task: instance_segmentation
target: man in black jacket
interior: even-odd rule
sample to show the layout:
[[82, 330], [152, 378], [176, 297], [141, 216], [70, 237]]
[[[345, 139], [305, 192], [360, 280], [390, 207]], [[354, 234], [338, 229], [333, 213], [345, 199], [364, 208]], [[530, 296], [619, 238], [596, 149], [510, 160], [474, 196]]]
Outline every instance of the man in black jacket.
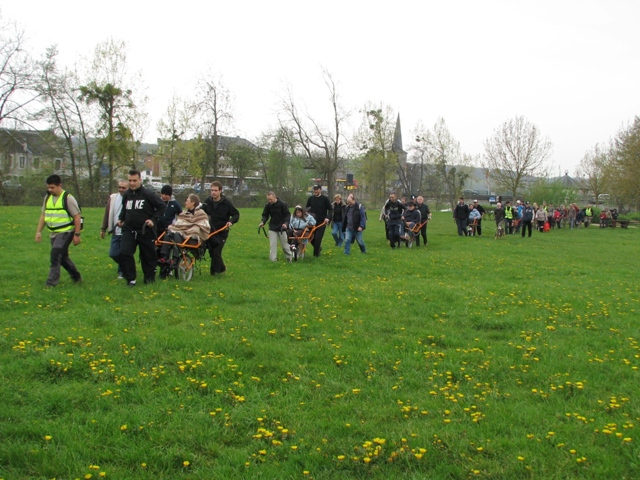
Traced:
[[366, 253], [366, 248], [362, 238], [363, 232], [366, 227], [366, 214], [363, 206], [357, 203], [354, 194], [349, 194], [347, 198], [347, 205], [343, 210], [343, 231], [345, 232], [344, 249], [344, 254], [349, 256], [353, 238], [357, 242], [362, 253]]
[[384, 215], [387, 220], [389, 240], [391, 248], [394, 248], [401, 245], [401, 236], [403, 236], [403, 222], [402, 217], [406, 209], [405, 205], [396, 198], [396, 193], [391, 191], [388, 199], [383, 208]]
[[[426, 203], [424, 203], [424, 197], [419, 195], [416, 199], [417, 203], [417, 210], [419, 210], [421, 215], [421, 220], [422, 226], [420, 230], [420, 234], [422, 237], [424, 245], [427, 246], [427, 223], [431, 218], [431, 214], [430, 209]], [[416, 246], [420, 246], [420, 236], [417, 236], [416, 242]]]
[[[313, 185], [313, 195], [309, 197], [306, 205], [307, 209], [315, 218], [317, 226], [321, 224], [329, 217], [332, 207], [331, 203], [328, 197], [323, 195], [321, 185]], [[314, 236], [311, 242], [314, 250], [313, 254], [316, 258], [320, 256], [322, 240], [325, 232], [326, 226], [318, 227], [314, 232]]]
[[123, 206], [119, 216], [118, 225], [122, 230], [121, 250], [120, 257], [122, 273], [129, 286], [134, 286], [136, 282], [136, 269], [134, 256], [137, 245], [139, 248], [141, 265], [144, 275], [144, 283], [153, 283], [155, 279], [155, 274], [157, 263], [157, 254], [154, 242], [156, 238], [156, 225], [165, 212], [166, 205], [156, 193], [143, 187], [140, 172], [136, 170], [130, 170], [128, 179], [129, 189], [123, 193]]
[[269, 191], [267, 195], [267, 203], [264, 208], [262, 214], [262, 220], [259, 227], [263, 227], [269, 220], [270, 259], [273, 262], [277, 261], [277, 247], [279, 241], [283, 251], [288, 262], [291, 262], [293, 256], [288, 241], [287, 232], [290, 220], [290, 213], [286, 203], [278, 199], [276, 195], [273, 191]]
[[463, 197], [460, 197], [458, 203], [455, 208], [453, 213], [453, 217], [457, 225], [458, 235], [461, 236], [467, 236], [467, 226], [469, 214], [470, 211], [468, 206], [464, 201]]
[[[211, 196], [206, 199], [203, 203], [202, 209], [208, 214], [212, 233], [226, 226], [229, 227], [239, 221], [240, 214], [230, 201], [222, 194], [222, 184], [217, 181], [211, 182]], [[210, 274], [213, 275], [222, 273], [226, 271], [226, 267], [221, 254], [230, 230], [226, 229], [211, 237], [208, 241], [208, 249], [211, 257]]]

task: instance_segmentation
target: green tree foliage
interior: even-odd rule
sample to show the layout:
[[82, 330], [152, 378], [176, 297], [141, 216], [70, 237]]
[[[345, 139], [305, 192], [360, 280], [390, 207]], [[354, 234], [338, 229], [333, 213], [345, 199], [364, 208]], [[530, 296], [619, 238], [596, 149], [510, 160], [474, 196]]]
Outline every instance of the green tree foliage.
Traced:
[[636, 116], [632, 124], [626, 128], [620, 130], [613, 141], [610, 153], [611, 157], [611, 176], [612, 190], [620, 206], [627, 205], [631, 205], [637, 210], [640, 206], [640, 117]]
[[251, 174], [256, 169], [258, 152], [255, 147], [249, 144], [233, 142], [228, 148], [224, 156], [225, 161], [228, 162], [231, 167], [234, 174], [238, 181], [238, 191], [242, 191], [242, 186], [245, 178]]
[[100, 122], [98, 129], [100, 136], [97, 143], [97, 153], [101, 158], [106, 158], [109, 171], [109, 186], [113, 185], [113, 176], [116, 169], [130, 163], [133, 156], [133, 151], [131, 142], [132, 138], [131, 132], [121, 120], [122, 111], [134, 107], [130, 99], [131, 91], [122, 89], [112, 84], [98, 85], [94, 80], [87, 85], [80, 86], [80, 98], [89, 105], [94, 104], [98, 106]]
[[541, 205], [546, 202], [548, 204], [552, 204], [556, 206], [565, 205], [572, 203], [577, 202], [578, 198], [578, 192], [574, 189], [568, 188], [558, 179], [552, 181], [546, 178], [539, 178], [527, 187], [526, 197], [531, 203], [535, 202]]
[[290, 142], [294, 135], [292, 131], [286, 131], [282, 126], [275, 131], [264, 134], [258, 143], [260, 147], [257, 152], [256, 167], [262, 176], [266, 191], [271, 189], [289, 203], [300, 201], [310, 183], [311, 173], [304, 169], [305, 159], [297, 154], [295, 142]]
[[361, 178], [365, 191], [369, 196], [373, 204], [382, 204], [387, 196], [388, 190], [393, 188], [397, 179], [397, 154], [392, 151], [395, 125], [393, 121], [393, 113], [390, 106], [375, 108], [370, 105], [364, 111], [364, 118], [355, 140], [362, 153], [355, 161], [358, 173]]

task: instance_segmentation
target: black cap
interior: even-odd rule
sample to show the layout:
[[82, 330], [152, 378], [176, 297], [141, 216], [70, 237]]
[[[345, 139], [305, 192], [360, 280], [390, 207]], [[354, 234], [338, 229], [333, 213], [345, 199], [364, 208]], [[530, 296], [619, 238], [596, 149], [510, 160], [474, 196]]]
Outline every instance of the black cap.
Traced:
[[170, 197], [172, 194], [172, 186], [170, 185], [164, 185], [161, 189], [161, 194], [169, 195]]
[[322, 188], [320, 184], [315, 184], [314, 186], [313, 184], [313, 189], [316, 190], [316, 189], [320, 189]]

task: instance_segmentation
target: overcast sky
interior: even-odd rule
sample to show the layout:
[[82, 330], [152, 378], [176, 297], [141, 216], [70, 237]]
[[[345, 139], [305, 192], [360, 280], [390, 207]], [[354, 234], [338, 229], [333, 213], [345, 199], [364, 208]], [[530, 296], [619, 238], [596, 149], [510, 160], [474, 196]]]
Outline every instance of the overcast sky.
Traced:
[[[322, 67], [332, 73], [344, 106], [356, 112], [367, 102], [384, 103], [401, 115], [405, 151], [410, 147], [417, 122], [430, 127], [442, 116], [466, 154], [482, 155], [484, 140], [503, 122], [520, 114], [536, 125], [555, 145], [550, 160], [555, 173], [573, 172], [583, 155], [597, 143], [605, 143], [639, 113], [640, 41], [637, 24], [640, 19], [640, 1], [472, 0], [457, 1], [397, 0], [393, 2], [348, 0], [299, 1], [280, 0], [216, 1], [112, 0], [108, 1], [30, 1], [0, 2], [3, 18], [17, 21], [26, 31], [32, 53], [39, 56], [47, 46], [57, 43], [63, 63], [71, 64], [81, 56], [90, 57], [96, 44], [110, 37], [128, 42], [130, 68], [142, 71], [148, 91], [151, 120], [145, 140], [155, 142], [156, 124], [174, 93], [190, 97], [197, 74], [208, 69], [222, 74], [225, 84], [234, 96], [235, 128], [227, 133], [253, 139], [276, 123], [278, 103], [287, 84], [314, 117], [323, 115], [327, 106], [327, 91], [322, 80]], [[355, 112], [350, 121], [355, 129], [362, 117]]]

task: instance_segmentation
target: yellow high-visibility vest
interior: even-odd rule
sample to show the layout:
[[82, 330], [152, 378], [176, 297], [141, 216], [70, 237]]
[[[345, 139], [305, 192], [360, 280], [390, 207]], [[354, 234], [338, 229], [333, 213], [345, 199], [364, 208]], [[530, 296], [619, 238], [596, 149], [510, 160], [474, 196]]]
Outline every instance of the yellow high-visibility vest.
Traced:
[[65, 208], [64, 202], [65, 192], [64, 190], [57, 199], [57, 203], [54, 203], [54, 195], [48, 195], [45, 205], [44, 218], [47, 228], [52, 231], [59, 232], [64, 232], [74, 230], [74, 221]]

